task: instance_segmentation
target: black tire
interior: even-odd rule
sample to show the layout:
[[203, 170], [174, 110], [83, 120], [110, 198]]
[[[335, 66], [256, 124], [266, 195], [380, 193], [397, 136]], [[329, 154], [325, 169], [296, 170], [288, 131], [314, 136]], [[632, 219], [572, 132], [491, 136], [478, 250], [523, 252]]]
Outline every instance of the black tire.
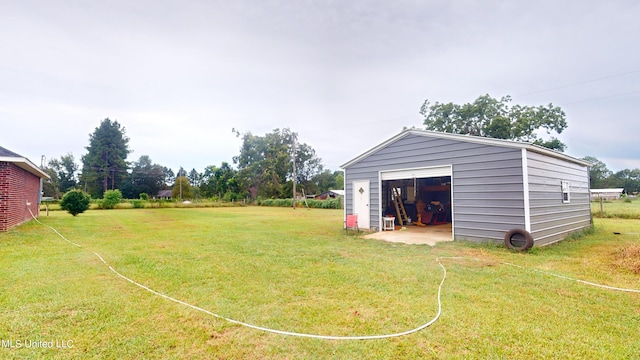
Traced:
[[511, 249], [521, 251], [525, 251], [531, 248], [534, 244], [533, 238], [529, 232], [523, 229], [513, 229], [506, 233], [504, 240], [506, 246]]

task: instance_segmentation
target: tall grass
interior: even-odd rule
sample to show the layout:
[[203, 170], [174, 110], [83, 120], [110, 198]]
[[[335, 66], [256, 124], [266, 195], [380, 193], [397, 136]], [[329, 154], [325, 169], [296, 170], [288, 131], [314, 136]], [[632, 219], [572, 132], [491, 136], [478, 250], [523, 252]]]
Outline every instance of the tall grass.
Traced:
[[[597, 219], [593, 233], [521, 254], [499, 246], [450, 241], [433, 247], [387, 243], [342, 233], [342, 210], [295, 211], [286, 208], [236, 207], [231, 208], [145, 209], [134, 211], [90, 211], [75, 217], [60, 211], [40, 218], [83, 248], [71, 247], [48, 228], [31, 222], [0, 235], [0, 340], [72, 340], [73, 348], [0, 348], [0, 358], [356, 358], [475, 359], [498, 358], [634, 358], [640, 351], [637, 335], [640, 331], [639, 294], [609, 291], [542, 274], [535, 269], [620, 287], [638, 287], [640, 277], [622, 259], [633, 259], [635, 248], [640, 245], [640, 224], [635, 220]], [[299, 332], [335, 335], [369, 335], [404, 331], [431, 320], [437, 312], [436, 292], [443, 274], [435, 260], [438, 256], [448, 269], [442, 296], [443, 312], [436, 324], [413, 335], [375, 341], [330, 341], [275, 335], [236, 325], [151, 294], [113, 274], [92, 252], [96, 251], [121, 273], [153, 289], [224, 316], [262, 326]]]

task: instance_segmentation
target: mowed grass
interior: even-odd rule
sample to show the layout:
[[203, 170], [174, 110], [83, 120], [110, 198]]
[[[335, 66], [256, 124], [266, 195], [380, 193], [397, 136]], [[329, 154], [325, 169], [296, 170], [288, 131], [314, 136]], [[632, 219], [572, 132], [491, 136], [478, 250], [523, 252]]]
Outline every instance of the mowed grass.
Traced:
[[[546, 275], [534, 269], [619, 287], [640, 289], [640, 276], [634, 267], [639, 261], [634, 250], [640, 247], [640, 224], [639, 220], [597, 219], [594, 233], [522, 254], [501, 247], [460, 242], [444, 243], [434, 247], [386, 243], [342, 234], [342, 210], [320, 210], [245, 207], [190, 209], [141, 209], [86, 212], [76, 217], [58, 211], [40, 219], [83, 248], [70, 245], [45, 226], [31, 222], [0, 235], [0, 340], [22, 341], [23, 347], [0, 347], [0, 358], [288, 358], [536, 358], [633, 358], [640, 354], [640, 294], [606, 290]], [[152, 294], [117, 276], [94, 255], [94, 250], [122, 274], [154, 290], [226, 317], [264, 327], [296, 332], [339, 336], [387, 334], [409, 330], [430, 321], [437, 313], [437, 289], [443, 274], [435, 259], [440, 256], [448, 274], [442, 290], [443, 315], [433, 325], [414, 334], [383, 340], [348, 341], [301, 338], [273, 334], [237, 325]], [[26, 348], [26, 341], [54, 341], [72, 343], [72, 348]], [[522, 269], [504, 263], [527, 267]]]

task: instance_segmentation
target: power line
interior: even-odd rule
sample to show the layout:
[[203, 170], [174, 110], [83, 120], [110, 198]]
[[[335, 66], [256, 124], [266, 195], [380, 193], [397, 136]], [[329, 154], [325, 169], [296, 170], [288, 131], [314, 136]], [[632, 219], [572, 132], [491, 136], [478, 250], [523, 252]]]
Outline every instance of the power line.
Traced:
[[630, 71], [622, 73], [615, 74], [603, 77], [587, 80], [582, 81], [574, 83], [563, 85], [550, 88], [531, 92], [512, 96], [515, 97], [520, 97], [525, 96], [562, 89], [572, 87], [589, 83], [601, 81], [623, 76], [640, 72], [640, 68], [636, 70]]
[[635, 90], [633, 91], [609, 95], [593, 98], [577, 101], [564, 104], [565, 105], [569, 105], [576, 104], [593, 101], [610, 98], [628, 95], [638, 93], [640, 93], [640, 90]]

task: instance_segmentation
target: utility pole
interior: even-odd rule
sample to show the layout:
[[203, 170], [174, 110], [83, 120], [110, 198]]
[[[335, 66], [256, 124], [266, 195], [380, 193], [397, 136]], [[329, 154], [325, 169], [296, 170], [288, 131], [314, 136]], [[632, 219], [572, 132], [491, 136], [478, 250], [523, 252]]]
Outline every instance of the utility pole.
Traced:
[[[180, 201], [182, 201], [182, 179], [179, 174], [178, 178], [179, 182], [180, 190]], [[182, 169], [182, 168], [183, 167], [179, 168]], [[180, 174], [180, 171], [179, 172]]]
[[292, 135], [292, 142], [293, 142], [292, 146], [293, 150], [292, 154], [293, 172], [293, 200], [292, 202], [294, 211], [296, 208], [296, 156], [296, 135], [294, 132]]
[[109, 172], [108, 174], [109, 166], [108, 155], [108, 151], [103, 155], [105, 155], [105, 159], [103, 171], [103, 177], [104, 175], [103, 184], [103, 193], [107, 191], [108, 189], [108, 182]]

